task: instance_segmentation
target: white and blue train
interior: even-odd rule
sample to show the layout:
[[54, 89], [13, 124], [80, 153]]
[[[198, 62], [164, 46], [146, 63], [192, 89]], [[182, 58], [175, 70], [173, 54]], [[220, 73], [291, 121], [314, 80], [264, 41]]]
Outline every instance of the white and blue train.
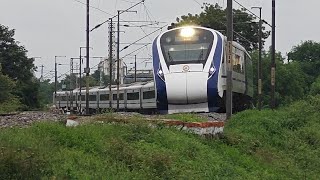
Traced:
[[[165, 113], [190, 112], [209, 112], [224, 109], [225, 105], [226, 77], [226, 49], [227, 43], [226, 38], [219, 32], [212, 29], [201, 27], [192, 27], [181, 27], [169, 30], [163, 33], [156, 38], [153, 44], [153, 63], [155, 87], [157, 94], [157, 109]], [[234, 108], [237, 110], [242, 110], [248, 105], [253, 95], [252, 62], [246, 50], [239, 44], [234, 41], [232, 46], [233, 58], [233, 88]]]
[[[153, 58], [153, 67], [154, 81], [120, 85], [119, 93], [119, 108], [122, 110], [155, 110], [161, 113], [198, 112], [208, 112], [224, 110], [226, 85], [226, 47], [227, 43], [226, 38], [218, 31], [203, 27], [189, 26], [172, 29], [164, 32], [154, 39], [152, 50]], [[241, 110], [247, 107], [253, 95], [253, 84], [252, 63], [246, 49], [234, 41], [232, 45], [233, 59], [233, 97], [235, 110]], [[99, 109], [117, 108], [117, 90], [113, 85], [110, 93], [109, 87], [97, 88], [90, 88], [89, 93], [89, 106], [91, 113]], [[72, 91], [59, 91], [54, 99], [55, 105], [60, 108], [83, 111], [85, 107], [85, 91], [80, 95], [79, 88]]]

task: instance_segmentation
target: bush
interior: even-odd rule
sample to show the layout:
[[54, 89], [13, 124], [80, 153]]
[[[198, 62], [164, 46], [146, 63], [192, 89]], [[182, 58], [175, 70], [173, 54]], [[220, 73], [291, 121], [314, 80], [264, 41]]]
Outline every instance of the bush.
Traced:
[[0, 113], [7, 113], [14, 112], [20, 110], [22, 106], [20, 102], [17, 98], [12, 97], [12, 98], [9, 99], [1, 103], [0, 104]]

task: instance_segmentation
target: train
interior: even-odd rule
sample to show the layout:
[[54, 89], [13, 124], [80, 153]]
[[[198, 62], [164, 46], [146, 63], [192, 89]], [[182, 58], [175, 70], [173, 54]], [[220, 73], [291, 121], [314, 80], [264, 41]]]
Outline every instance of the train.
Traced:
[[[164, 114], [169, 114], [185, 112], [220, 112], [225, 111], [226, 89], [227, 65], [227, 57], [226, 53], [227, 43], [226, 37], [218, 31], [213, 29], [197, 26], [186, 26], [171, 29], [163, 32], [155, 38], [152, 45], [153, 67], [153, 81], [145, 82], [138, 82], [130, 84], [121, 84], [119, 88], [119, 100], [117, 100], [117, 88], [113, 84], [109, 93], [109, 87], [91, 87], [89, 91], [89, 108], [92, 113], [98, 110], [110, 108], [115, 109], [119, 101], [119, 110], [148, 111], [155, 111]], [[252, 62], [250, 56], [243, 46], [236, 42], [232, 42], [232, 67], [233, 73], [232, 77], [233, 107], [234, 111], [240, 111], [249, 107], [253, 94], [253, 77]], [[58, 91], [57, 96], [53, 99], [56, 106], [65, 109], [83, 111], [86, 106], [85, 99], [85, 92], [83, 91], [81, 95], [79, 89], [75, 89], [71, 91]], [[112, 93], [112, 97], [108, 96]]]

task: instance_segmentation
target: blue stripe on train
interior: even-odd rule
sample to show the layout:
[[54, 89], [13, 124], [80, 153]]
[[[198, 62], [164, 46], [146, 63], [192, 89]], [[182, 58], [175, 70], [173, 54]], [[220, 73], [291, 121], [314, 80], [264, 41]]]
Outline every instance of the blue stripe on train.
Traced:
[[218, 93], [218, 89], [217, 84], [218, 86], [218, 80], [220, 65], [221, 58], [223, 54], [223, 45], [222, 38], [218, 33], [217, 35], [218, 39], [217, 44], [215, 51], [215, 53], [213, 59], [213, 64], [216, 69], [216, 71], [214, 75], [209, 79], [208, 78], [207, 87], [208, 103], [209, 111], [211, 112], [217, 110], [218, 106], [218, 100], [219, 96]]
[[159, 53], [157, 47], [157, 41], [159, 37], [158, 37], [154, 40], [152, 49], [153, 57], [153, 64], [154, 78], [156, 87], [157, 95], [157, 108], [160, 113], [167, 113], [168, 111], [168, 103], [167, 96], [166, 85], [164, 81], [160, 79], [160, 78], [158, 75], [158, 71], [160, 67], [160, 62]]

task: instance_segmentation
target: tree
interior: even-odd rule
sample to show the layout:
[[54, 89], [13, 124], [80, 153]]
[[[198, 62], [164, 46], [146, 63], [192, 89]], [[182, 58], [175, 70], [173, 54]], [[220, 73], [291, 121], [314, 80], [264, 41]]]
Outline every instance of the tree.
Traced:
[[10, 99], [11, 96], [12, 98], [12, 90], [14, 89], [15, 85], [15, 84], [7, 75], [3, 75], [2, 72], [2, 68], [0, 63], [0, 93], [1, 91], [0, 96], [0, 103], [5, 101], [9, 99]]
[[53, 94], [55, 86], [54, 87], [54, 82], [50, 82], [50, 79], [48, 79], [41, 82], [40, 82], [38, 98], [39, 99], [40, 107], [45, 107], [47, 105], [52, 103], [53, 98]]
[[[256, 20], [256, 17], [252, 15], [247, 13], [244, 9], [233, 10], [234, 14], [234, 40], [238, 42], [242, 45], [249, 51], [251, 51], [258, 48], [259, 38], [259, 24]], [[177, 18], [178, 24], [172, 24], [171, 27], [187, 25], [199, 25], [205, 27], [211, 28], [219, 31], [224, 34], [226, 34], [226, 9], [222, 9], [218, 4], [213, 5], [211, 4], [204, 4], [204, 11], [199, 14], [193, 15], [189, 13], [188, 15], [181, 16], [181, 19]], [[265, 31], [265, 27], [263, 25], [263, 34], [262, 38], [264, 44], [264, 39], [267, 39], [271, 33], [269, 31]]]
[[0, 65], [0, 106], [0, 113], [5, 113], [15, 111], [20, 108], [21, 104], [19, 102], [18, 98], [16, 98], [13, 94], [13, 88], [14, 90], [16, 83], [15, 85], [14, 81], [7, 76], [2, 74], [2, 68], [0, 63]]
[[[100, 70], [96, 70], [91, 76], [94, 78], [97, 83], [97, 85], [100, 85]], [[102, 76], [102, 77], [101, 81], [102, 79], [102, 83], [105, 87], [106, 86], [109, 84], [110, 80], [109, 75], [105, 75], [103, 71]], [[115, 82], [112, 83], [115, 84]]]
[[[296, 62], [287, 64], [285, 60], [280, 53], [276, 53], [276, 90], [275, 94], [276, 106], [288, 104], [299, 99], [303, 98], [308, 90], [308, 86], [306, 81], [307, 75], [303, 71], [299, 63]], [[270, 73], [271, 59], [271, 55], [270, 51], [268, 52], [264, 51], [262, 54], [262, 99], [262, 104], [264, 107], [268, 107], [271, 99], [270, 92], [271, 94], [271, 86], [270, 82], [271, 80]], [[251, 55], [253, 61], [254, 73], [254, 103], [257, 104], [257, 81], [258, 83], [257, 74], [257, 65], [259, 54], [258, 56], [258, 51], [254, 51]]]
[[312, 41], [305, 41], [300, 44], [296, 46], [294, 46], [292, 50], [288, 53], [288, 58], [289, 62], [299, 62], [304, 72], [308, 75], [309, 75], [309, 84], [311, 84], [319, 75], [320, 77], [320, 70], [319, 72], [320, 66], [320, 43]]
[[16, 87], [14, 90], [14, 94], [18, 96], [20, 100], [25, 106], [33, 108], [40, 106], [37, 101], [38, 85], [37, 79], [35, 78], [33, 73], [36, 69], [33, 63], [34, 59], [27, 57], [27, 50], [17, 42], [14, 38], [15, 30], [10, 30], [7, 26], [0, 25], [0, 62], [2, 65], [2, 73], [7, 76], [11, 79], [16, 83]]
[[313, 84], [312, 82], [312, 84], [310, 90], [310, 95], [316, 95], [320, 94], [320, 75]]

